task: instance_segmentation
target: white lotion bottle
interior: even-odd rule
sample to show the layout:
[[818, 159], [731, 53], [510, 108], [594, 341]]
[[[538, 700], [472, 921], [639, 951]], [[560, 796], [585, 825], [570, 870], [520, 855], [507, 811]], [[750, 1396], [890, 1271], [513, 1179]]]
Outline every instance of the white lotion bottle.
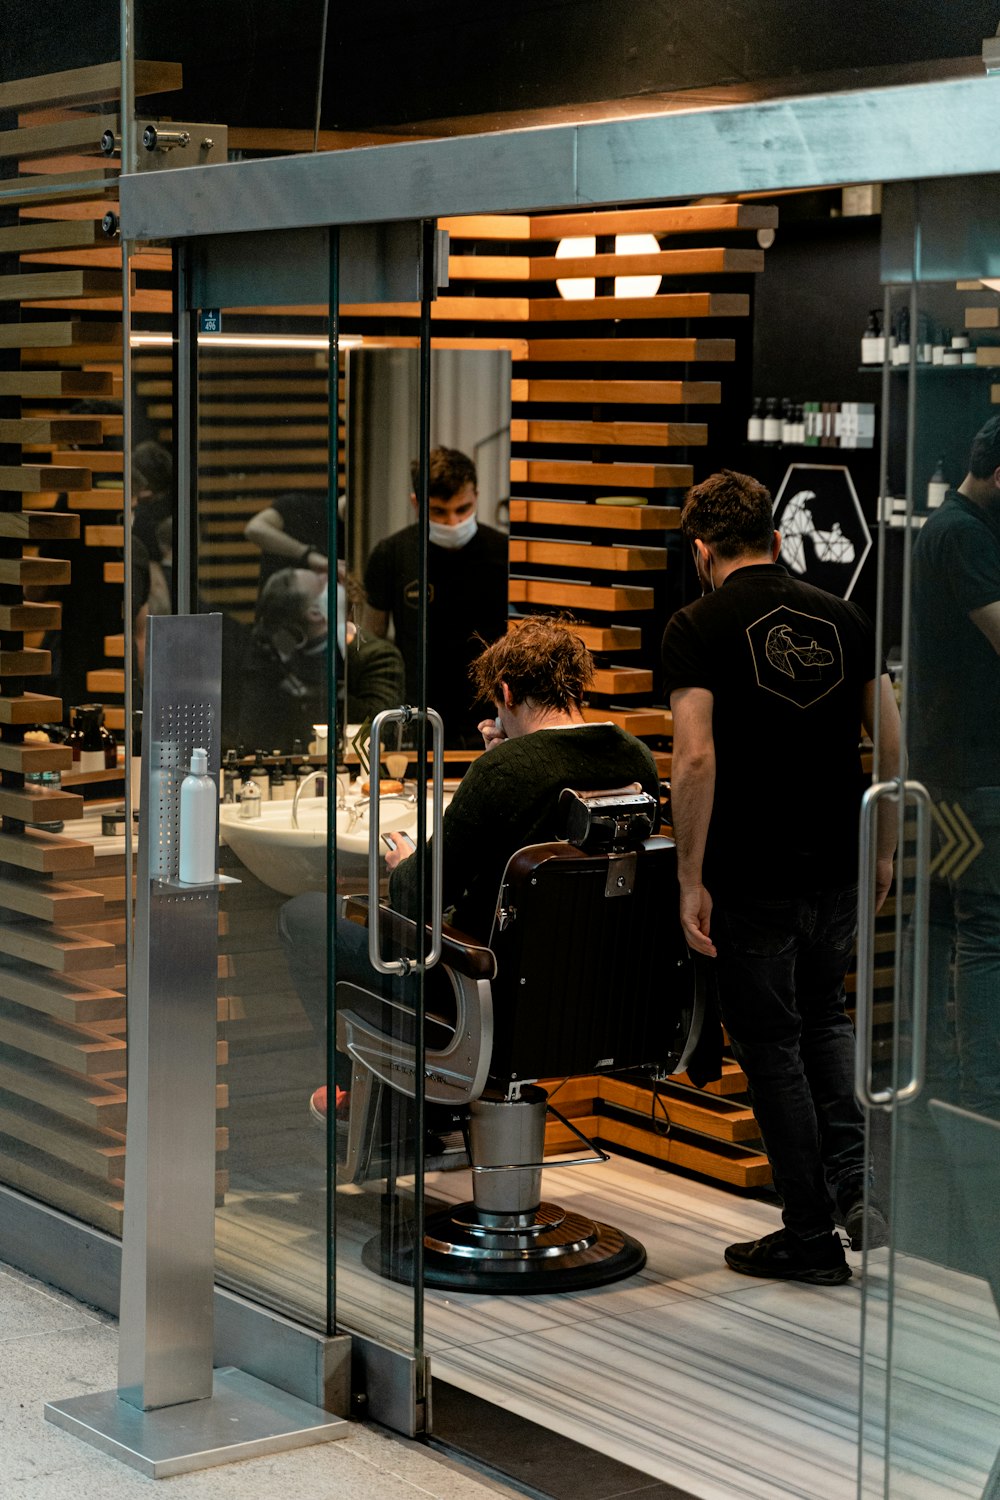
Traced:
[[206, 884], [216, 880], [218, 839], [217, 831], [218, 795], [215, 781], [207, 772], [207, 750], [196, 747], [192, 752], [190, 772], [183, 780], [180, 791], [179, 878], [183, 883]]

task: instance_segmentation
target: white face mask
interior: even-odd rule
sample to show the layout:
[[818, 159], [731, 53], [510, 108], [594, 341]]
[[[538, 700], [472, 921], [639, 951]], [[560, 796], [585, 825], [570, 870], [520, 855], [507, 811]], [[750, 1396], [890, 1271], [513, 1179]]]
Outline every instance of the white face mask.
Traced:
[[477, 516], [474, 514], [454, 525], [448, 525], [433, 521], [429, 521], [429, 538], [432, 544], [454, 551], [463, 547], [474, 537], [478, 528]]

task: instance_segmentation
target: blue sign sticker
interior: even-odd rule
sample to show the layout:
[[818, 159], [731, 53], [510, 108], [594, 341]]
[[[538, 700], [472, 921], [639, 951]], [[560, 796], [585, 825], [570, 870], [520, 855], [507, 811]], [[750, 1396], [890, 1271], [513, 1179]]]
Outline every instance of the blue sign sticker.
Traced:
[[219, 333], [222, 329], [221, 309], [201, 309], [199, 313], [199, 331], [203, 333]]

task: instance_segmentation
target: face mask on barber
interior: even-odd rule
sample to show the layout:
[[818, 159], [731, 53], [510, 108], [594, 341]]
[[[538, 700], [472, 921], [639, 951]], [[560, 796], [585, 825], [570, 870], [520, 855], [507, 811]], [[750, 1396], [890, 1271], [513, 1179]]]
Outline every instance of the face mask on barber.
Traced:
[[436, 545], [451, 550], [459, 549], [470, 543], [478, 528], [477, 518], [474, 514], [454, 525], [448, 525], [432, 521], [429, 522], [429, 540]]

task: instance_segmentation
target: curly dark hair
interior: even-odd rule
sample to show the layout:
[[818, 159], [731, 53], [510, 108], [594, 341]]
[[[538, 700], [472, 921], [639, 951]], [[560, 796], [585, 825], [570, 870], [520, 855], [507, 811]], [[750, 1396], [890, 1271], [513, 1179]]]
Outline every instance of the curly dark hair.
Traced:
[[[429, 496], [447, 500], [459, 493], [469, 483], [477, 489], [477, 470], [472, 460], [459, 450], [443, 447], [438, 447], [431, 450], [429, 457], [429, 469], [428, 490]], [[417, 491], [419, 478], [419, 462], [415, 458], [411, 463], [411, 476], [413, 491]]]
[[976, 478], [989, 479], [1000, 465], [1000, 416], [994, 416], [978, 432], [972, 444], [968, 466], [969, 472]]
[[507, 683], [515, 707], [529, 700], [539, 706], [562, 709], [579, 706], [594, 677], [594, 663], [590, 652], [568, 622], [551, 616], [533, 616], [512, 623], [509, 632], [486, 647], [470, 666], [469, 673], [479, 700], [502, 703], [502, 683]]
[[774, 534], [773, 507], [770, 493], [765, 486], [751, 476], [725, 469], [714, 474], [689, 490], [681, 513], [681, 528], [688, 541], [699, 539], [713, 548], [720, 559], [730, 559], [750, 554], [770, 553]]

